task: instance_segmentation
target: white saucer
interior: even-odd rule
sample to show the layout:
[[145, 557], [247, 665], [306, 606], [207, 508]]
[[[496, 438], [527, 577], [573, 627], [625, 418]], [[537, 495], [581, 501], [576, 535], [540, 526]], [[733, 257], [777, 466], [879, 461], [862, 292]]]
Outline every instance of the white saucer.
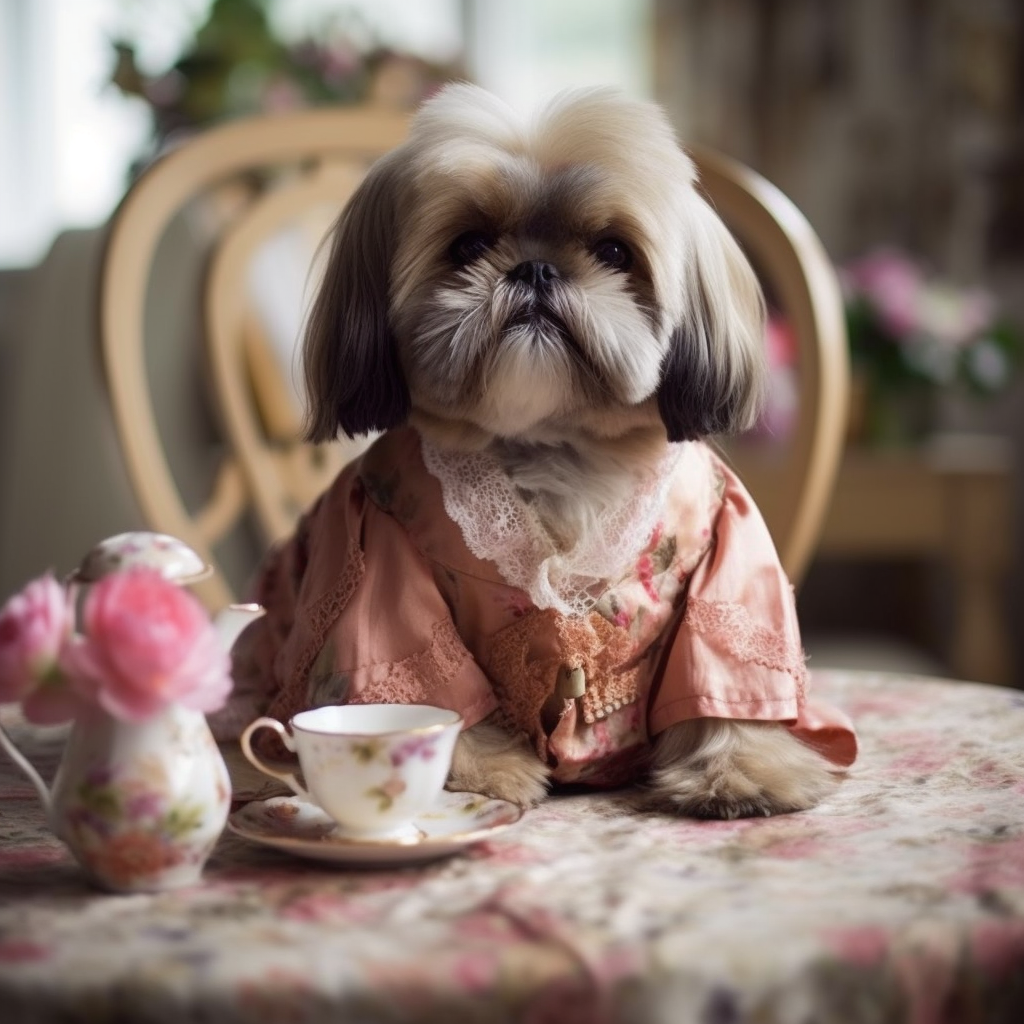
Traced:
[[416, 863], [455, 853], [471, 844], [497, 834], [522, 818], [523, 808], [510, 802], [471, 793], [445, 791], [433, 809], [418, 816], [410, 826], [391, 836], [375, 838], [351, 837], [339, 831], [334, 821], [318, 807], [295, 796], [282, 796], [249, 803], [231, 815], [226, 826], [233, 832], [248, 840], [308, 858], [342, 864], [383, 865]]

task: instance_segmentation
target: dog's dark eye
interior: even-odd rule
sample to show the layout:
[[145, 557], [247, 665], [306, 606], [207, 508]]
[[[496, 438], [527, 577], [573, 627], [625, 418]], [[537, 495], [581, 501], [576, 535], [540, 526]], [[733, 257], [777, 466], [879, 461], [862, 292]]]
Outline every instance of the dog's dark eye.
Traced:
[[628, 246], [619, 239], [611, 238], [606, 238], [597, 242], [593, 248], [593, 254], [601, 262], [612, 269], [619, 271], [627, 271], [633, 263], [633, 256]]
[[463, 266], [470, 264], [484, 255], [494, 244], [494, 238], [483, 231], [468, 231], [457, 237], [449, 249], [449, 256], [456, 265]]

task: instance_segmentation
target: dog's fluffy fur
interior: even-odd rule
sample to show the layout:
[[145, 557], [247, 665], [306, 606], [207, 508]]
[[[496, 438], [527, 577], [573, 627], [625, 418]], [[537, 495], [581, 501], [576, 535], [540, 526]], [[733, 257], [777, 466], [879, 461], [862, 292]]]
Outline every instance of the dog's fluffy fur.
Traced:
[[[754, 274], [736, 243], [697, 189], [694, 169], [658, 108], [599, 89], [566, 94], [528, 123], [482, 89], [451, 86], [420, 110], [406, 143], [375, 165], [339, 219], [320, 291], [311, 311], [303, 356], [310, 408], [306, 434], [311, 441], [382, 431], [408, 421], [440, 447], [492, 450], [520, 490], [528, 493], [556, 547], [569, 551], [591, 528], [600, 509], [625, 500], [641, 475], [663, 458], [666, 444], [748, 427], [757, 413], [763, 386], [763, 301]], [[678, 812], [721, 817], [787, 811], [810, 806], [829, 787], [827, 763], [777, 725], [701, 720], [672, 727], [656, 740], [651, 781], [653, 801]], [[464, 733], [453, 760], [452, 785], [532, 804], [544, 794], [547, 771], [529, 748], [484, 722]]]

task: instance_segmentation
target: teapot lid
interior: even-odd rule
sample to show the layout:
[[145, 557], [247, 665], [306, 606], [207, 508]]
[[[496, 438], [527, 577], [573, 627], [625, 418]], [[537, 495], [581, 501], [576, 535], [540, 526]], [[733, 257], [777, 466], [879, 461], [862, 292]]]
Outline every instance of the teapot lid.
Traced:
[[109, 574], [130, 568], [143, 566], [158, 571], [164, 578], [179, 584], [190, 584], [211, 575], [213, 570], [198, 553], [182, 541], [169, 535], [146, 531], [133, 531], [116, 535], [101, 541], [88, 552], [77, 569], [70, 574], [69, 579], [74, 582], [93, 583]]

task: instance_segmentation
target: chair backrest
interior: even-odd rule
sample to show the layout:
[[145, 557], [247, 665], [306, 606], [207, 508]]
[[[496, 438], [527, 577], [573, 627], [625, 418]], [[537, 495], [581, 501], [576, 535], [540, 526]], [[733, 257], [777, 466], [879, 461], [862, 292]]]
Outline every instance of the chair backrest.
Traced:
[[782, 443], [750, 443], [744, 437], [727, 445], [728, 454], [765, 518], [791, 581], [798, 586], [810, 563], [828, 507], [845, 442], [850, 381], [849, 357], [842, 295], [834, 267], [813, 229], [794, 203], [766, 179], [740, 163], [715, 152], [699, 149], [693, 151], [705, 193], [751, 258], [773, 302], [795, 333], [798, 353], [799, 402], [792, 434]]
[[[217, 551], [243, 522], [254, 528], [259, 548], [287, 534], [299, 515], [357, 448], [340, 444], [312, 447], [299, 441], [300, 406], [269, 331], [250, 269], [259, 252], [310, 210], [317, 212], [307, 233], [312, 240], [337, 215], [372, 161], [404, 140], [407, 117], [389, 110], [366, 107], [311, 111], [243, 120], [208, 130], [160, 159], [134, 183], [112, 220], [102, 267], [100, 321], [104, 366], [116, 425], [129, 477], [149, 527], [184, 539], [216, 568], [195, 590], [210, 607], [221, 607], [235, 596]], [[812, 552], [837, 466], [842, 441], [848, 368], [839, 291], [830, 264], [808, 224], [786, 197], [749, 170], [712, 152], [695, 152], [708, 196], [752, 257], [793, 325], [800, 343], [801, 402], [797, 430], [784, 455], [766, 460], [740, 445], [729, 451], [765, 514], [790, 577], [798, 581]], [[159, 248], [172, 225], [187, 215], [200, 238], [192, 258], [202, 259], [203, 346], [208, 365], [207, 384], [220, 431], [219, 465], [203, 499], [187, 499], [168, 458], [154, 401], [161, 384], [147, 368], [147, 302], [160, 287]]]
[[[408, 118], [386, 108], [362, 107], [312, 111], [240, 120], [208, 130], [160, 158], [133, 184], [112, 219], [102, 266], [100, 298], [100, 330], [104, 367], [116, 426], [129, 477], [149, 527], [186, 540], [216, 569], [212, 576], [194, 587], [209, 607], [221, 607], [234, 597], [216, 548], [249, 516], [264, 544], [281, 536], [345, 459], [342, 446], [311, 447], [299, 444], [298, 415], [289, 413], [290, 388], [254, 310], [253, 292], [247, 270], [257, 249], [306, 208], [327, 205], [336, 215], [374, 160], [404, 141]], [[153, 399], [161, 384], [147, 370], [147, 302], [159, 282], [161, 244], [183, 216], [190, 217], [193, 233], [201, 236], [189, 257], [203, 260], [203, 332], [212, 396], [223, 436], [220, 463], [207, 496], [194, 507], [185, 498], [179, 475], [172, 471]]]

